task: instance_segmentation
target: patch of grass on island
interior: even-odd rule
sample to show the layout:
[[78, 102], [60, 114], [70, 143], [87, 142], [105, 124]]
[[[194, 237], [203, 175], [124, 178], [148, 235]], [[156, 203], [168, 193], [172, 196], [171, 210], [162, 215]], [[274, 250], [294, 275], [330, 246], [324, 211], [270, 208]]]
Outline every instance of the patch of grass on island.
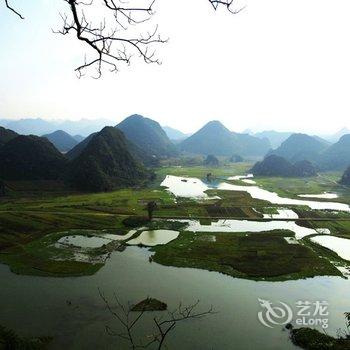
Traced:
[[325, 220], [321, 221], [313, 220], [299, 221], [298, 224], [305, 227], [316, 229], [329, 229], [331, 233], [331, 234], [336, 235], [345, 236], [346, 238], [350, 238], [350, 220], [338, 220], [334, 219], [336, 220]]
[[198, 268], [207, 270], [220, 272], [231, 276], [259, 280], [287, 280], [326, 275], [342, 275], [327, 259], [319, 257], [312, 249], [300, 244], [288, 244], [284, 237], [294, 237], [293, 233], [289, 231], [276, 230], [271, 232], [266, 232], [246, 234], [228, 233], [200, 233], [182, 232], [177, 239], [165, 245], [152, 248], [155, 253], [153, 257], [154, 261], [167, 266]]
[[[60, 238], [67, 236], [76, 236], [97, 237], [102, 234], [107, 232], [102, 231], [80, 230], [70, 230], [47, 235], [26, 244], [19, 244], [0, 251], [0, 262], [9, 265], [11, 271], [18, 274], [57, 277], [76, 276], [91, 275], [97, 272], [100, 268], [104, 266], [105, 257], [108, 253], [121, 248], [122, 243], [115, 241], [111, 241], [110, 243], [97, 248], [82, 248], [71, 246], [58, 246], [57, 243]], [[118, 230], [119, 235], [127, 232]], [[108, 233], [114, 233], [109, 230]]]

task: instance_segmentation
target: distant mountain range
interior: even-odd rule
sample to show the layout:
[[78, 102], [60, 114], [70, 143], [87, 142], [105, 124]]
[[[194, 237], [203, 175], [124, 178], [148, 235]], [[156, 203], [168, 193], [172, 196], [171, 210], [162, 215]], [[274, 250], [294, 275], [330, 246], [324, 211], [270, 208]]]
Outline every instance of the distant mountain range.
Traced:
[[212, 121], [208, 123], [198, 131], [179, 144], [179, 148], [183, 151], [194, 154], [201, 154], [205, 155], [212, 154], [218, 156], [232, 156], [233, 154], [237, 154], [241, 156], [260, 156], [265, 154], [270, 149], [271, 145], [267, 139], [262, 139], [246, 134], [241, 134], [232, 132], [225, 127], [220, 121]]
[[326, 135], [322, 136], [323, 138], [332, 143], [336, 142], [343, 136], [347, 134], [350, 134], [350, 129], [346, 127], [341, 128], [339, 131], [332, 135]]
[[302, 160], [307, 160], [314, 163], [321, 170], [345, 170], [350, 164], [350, 134], [342, 136], [338, 142], [331, 144], [327, 141], [317, 136], [311, 136], [304, 134], [292, 134], [287, 140], [282, 143], [280, 147], [267, 153], [270, 155], [272, 154], [280, 156], [293, 163], [294, 162]]
[[[132, 115], [124, 120], [115, 127], [105, 127], [85, 137], [81, 136], [81, 130], [76, 130], [73, 137], [63, 130], [56, 130], [41, 137], [32, 135], [20, 135], [12, 130], [0, 127], [0, 180], [58, 180], [63, 181], [74, 189], [86, 191], [105, 191], [124, 186], [132, 186], [141, 184], [149, 180], [153, 173], [150, 168], [158, 165], [162, 158], [191, 155], [211, 155], [207, 159], [216, 163], [217, 156], [229, 157], [233, 161], [241, 161], [242, 157], [251, 158], [265, 156], [264, 160], [256, 164], [252, 170], [255, 174], [273, 176], [308, 176], [315, 174], [316, 170], [344, 170], [350, 166], [350, 134], [342, 136], [336, 143], [332, 144], [320, 137], [303, 134], [292, 134], [287, 138], [288, 133], [281, 134], [272, 131], [264, 132], [256, 136], [231, 132], [220, 121], [211, 121], [195, 133], [176, 145], [172, 143], [165, 131], [156, 121], [139, 115]], [[48, 126], [44, 120], [32, 120], [16, 121], [17, 127], [27, 131], [34, 126], [41, 131]], [[268, 137], [276, 144], [287, 137], [276, 149], [272, 150]], [[347, 183], [350, 169], [344, 175], [342, 182]], [[178, 137], [182, 134], [174, 132]]]
[[272, 130], [268, 130], [270, 131], [264, 131], [253, 134], [252, 135], [259, 138], [264, 139], [264, 138], [268, 139], [273, 149], [278, 148], [288, 137], [292, 135], [292, 132], [280, 132]]
[[190, 136], [190, 134], [186, 134], [174, 128], [167, 126], [162, 126], [163, 129], [166, 133], [170, 140], [175, 141], [183, 140]]
[[67, 152], [76, 146], [79, 142], [73, 137], [64, 131], [60, 130], [58, 130], [50, 134], [43, 135], [42, 137], [44, 137], [48, 139], [51, 143], [53, 143], [56, 148], [61, 152]]
[[31, 134], [41, 136], [45, 134], [49, 134], [58, 130], [62, 130], [66, 132], [71, 135], [81, 135], [85, 137], [89, 135], [94, 132], [101, 130], [104, 126], [109, 125], [113, 125], [115, 122], [105, 119], [100, 119], [92, 120], [84, 119], [77, 121], [51, 121], [45, 120], [38, 118], [24, 118], [26, 119], [14, 120], [0, 119], [0, 125], [6, 128], [14, 131], [20, 134], [27, 135]]

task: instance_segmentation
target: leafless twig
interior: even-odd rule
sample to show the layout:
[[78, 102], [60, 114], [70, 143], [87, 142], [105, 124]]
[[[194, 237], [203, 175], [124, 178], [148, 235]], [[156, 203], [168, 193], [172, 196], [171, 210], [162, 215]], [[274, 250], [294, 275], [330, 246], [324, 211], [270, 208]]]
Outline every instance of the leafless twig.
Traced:
[[[158, 27], [156, 24], [151, 30], [147, 30], [142, 34], [143, 30], [137, 30], [135, 36], [130, 36], [132, 27], [139, 26], [152, 19], [154, 12], [154, 5], [156, 0], [128, 0], [86, 0], [85, 2], [80, 0], [61, 0], [68, 4], [68, 9], [66, 14], [61, 14], [63, 25], [61, 29], [54, 32], [64, 35], [72, 33], [76, 36], [77, 40], [83, 43], [90, 49], [82, 64], [75, 69], [79, 78], [83, 76], [86, 71], [92, 69], [96, 70], [95, 78], [101, 77], [104, 68], [108, 68], [112, 72], [117, 72], [120, 65], [124, 64], [129, 65], [134, 56], [138, 56], [146, 63], [161, 63], [156, 54], [156, 45], [167, 43], [167, 39], [162, 38], [158, 32]], [[233, 9], [233, 4], [234, 0], [208, 0], [216, 11], [220, 5], [226, 7], [229, 12], [236, 14], [244, 9]], [[4, 0], [6, 7], [22, 19], [25, 18], [9, 4], [9, 0]], [[129, 4], [135, 2], [137, 6]], [[103, 13], [97, 16], [96, 13]], [[96, 25], [96, 18], [99, 19]]]
[[101, 297], [110, 313], [118, 322], [124, 330], [120, 332], [107, 327], [106, 328], [107, 333], [112, 336], [116, 336], [128, 342], [132, 350], [133, 349], [144, 349], [152, 347], [159, 350], [165, 346], [165, 341], [170, 332], [174, 330], [177, 324], [186, 320], [199, 319], [215, 313], [212, 307], [204, 311], [197, 311], [199, 304], [199, 300], [193, 304], [185, 306], [181, 304], [173, 311], [167, 311], [165, 315], [153, 317], [153, 332], [142, 339], [136, 340], [135, 338], [134, 331], [136, 327], [142, 319], [146, 311], [132, 312], [131, 309], [131, 305], [125, 306], [120, 302], [116, 294], [114, 294], [114, 304], [113, 306], [100, 290], [99, 292]]
[[22, 19], [24, 19], [24, 17], [16, 10], [9, 4], [8, 0], [5, 0], [5, 4], [8, 9], [9, 9]]
[[220, 5], [221, 5], [227, 8], [227, 10], [233, 14], [237, 14], [241, 12], [241, 11], [245, 9], [245, 6], [237, 9], [233, 9], [232, 6], [234, 2], [234, 0], [209, 0], [209, 1], [212, 5], [215, 11], [216, 10], [217, 10]]
[[103, 67], [108, 67], [111, 72], [117, 72], [119, 64], [123, 63], [129, 65], [132, 58], [135, 55], [139, 56], [145, 63], [155, 63], [160, 64], [159, 60], [156, 56], [154, 45], [168, 42], [158, 34], [158, 26], [155, 26], [152, 31], [148, 31], [144, 34], [133, 37], [129, 37], [126, 33], [131, 25], [137, 25], [148, 21], [154, 14], [153, 10], [154, 0], [144, 7], [126, 7], [124, 2], [120, 0], [103, 0], [102, 5], [97, 6], [105, 6], [102, 9], [108, 10], [109, 15], [113, 13], [113, 21], [106, 21], [105, 17], [97, 26], [93, 24], [86, 14], [87, 7], [93, 5], [93, 0], [89, 3], [85, 3], [75, 0], [63, 0], [69, 4], [70, 12], [70, 16], [65, 15], [61, 15], [63, 22], [63, 28], [57, 32], [64, 35], [74, 32], [77, 38], [89, 46], [95, 54], [91, 59], [85, 59], [84, 63], [75, 69], [79, 77], [83, 75], [84, 70], [95, 66], [97, 73], [96, 79], [101, 76]]

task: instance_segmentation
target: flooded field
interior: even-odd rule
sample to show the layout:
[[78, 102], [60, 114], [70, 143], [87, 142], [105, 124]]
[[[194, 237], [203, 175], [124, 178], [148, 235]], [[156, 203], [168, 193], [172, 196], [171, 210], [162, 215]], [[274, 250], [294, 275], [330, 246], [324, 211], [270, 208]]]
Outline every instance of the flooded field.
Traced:
[[[46, 335], [54, 337], [50, 349], [128, 349], [128, 343], [107, 333], [106, 325], [118, 333], [124, 329], [110, 312], [101, 297], [101, 292], [115, 307], [116, 294], [122, 305], [135, 304], [148, 297], [157, 298], [174, 310], [180, 303], [190, 305], [199, 300], [199, 309], [203, 311], [213, 307], [215, 314], [178, 325], [167, 341], [168, 347], [172, 349], [233, 349], [243, 350], [250, 349], [297, 349], [290, 341], [288, 332], [277, 326], [269, 328], [260, 323], [257, 315], [262, 311], [261, 300], [287, 304], [293, 312], [292, 322], [296, 320], [298, 300], [314, 303], [320, 300], [326, 300], [329, 306], [329, 334], [335, 335], [338, 329], [344, 327], [343, 313], [349, 310], [350, 304], [344, 296], [350, 292], [350, 281], [344, 277], [349, 272], [345, 264], [338, 268], [344, 272], [343, 276], [326, 260], [304, 247], [305, 238], [311, 236], [310, 241], [332, 250], [344, 259], [349, 260], [350, 244], [348, 239], [332, 236], [328, 226], [306, 227], [297, 222], [299, 217], [296, 211], [283, 205], [305, 205], [312, 209], [349, 211], [349, 206], [343, 203], [286, 198], [257, 186], [252, 176], [240, 175], [228, 178], [231, 183], [222, 179], [210, 182], [193, 177], [186, 177], [167, 175], [161, 185], [168, 189], [153, 191], [152, 196], [167, 192], [173, 193], [175, 204], [178, 197], [194, 199], [203, 205], [210, 199], [219, 199], [206, 193], [210, 189], [248, 192], [255, 199], [263, 199], [279, 207], [253, 209], [261, 215], [261, 220], [229, 219], [210, 220], [184, 219], [154, 220], [152, 226], [135, 227], [124, 231], [101, 229], [88, 231], [70, 230], [50, 235], [42, 243], [41, 250], [58, 248], [62, 253], [58, 260], [73, 259], [100, 264], [90, 276], [68, 277], [44, 277], [14, 274], [7, 265], [0, 265], [0, 279], [5, 281], [0, 289], [0, 323], [16, 330], [20, 334], [33, 336]], [[262, 275], [249, 275], [249, 279], [230, 276], [224, 268], [238, 257], [228, 255], [231, 251], [225, 240], [246, 260], [238, 265], [248, 274], [251, 268], [255, 269], [262, 265], [276, 267], [282, 271], [284, 281], [266, 281]], [[178, 260], [159, 263], [154, 260], [158, 249], [165, 249], [174, 244], [179, 253]], [[150, 325], [155, 313], [151, 312], [139, 323], [135, 334], [140, 340], [152, 332]], [[303, 276], [310, 276], [310, 263], [321, 271], [312, 278], [299, 278], [293, 253], [298, 260]], [[329, 192], [321, 196], [309, 195], [317, 199], [336, 199]], [[273, 252], [268, 249], [270, 245], [280, 247], [281, 251]], [[247, 185], [234, 185], [231, 181], [243, 181]], [[187, 259], [189, 264], [181, 267], [173, 267], [180, 264]], [[219, 267], [213, 268], [214, 258]], [[181, 254], [181, 249], [186, 249], [186, 243], [189, 248]], [[275, 278], [272, 273], [266, 276]]]

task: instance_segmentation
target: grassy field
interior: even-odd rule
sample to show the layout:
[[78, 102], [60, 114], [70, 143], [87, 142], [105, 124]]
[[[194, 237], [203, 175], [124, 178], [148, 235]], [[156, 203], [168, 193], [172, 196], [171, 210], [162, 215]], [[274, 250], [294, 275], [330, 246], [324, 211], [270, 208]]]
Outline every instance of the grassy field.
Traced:
[[[307, 178], [288, 178], [288, 179], [280, 177], [259, 177], [254, 179], [260, 186], [270, 191], [278, 193], [281, 197], [299, 198], [298, 195], [303, 194], [321, 194], [324, 192], [334, 192], [340, 197], [336, 199], [324, 199], [324, 201], [333, 201], [337, 202], [350, 203], [350, 189], [337, 183], [342, 175], [339, 171], [335, 173], [322, 173], [318, 176]], [[311, 200], [318, 200], [322, 201], [322, 199], [313, 199]]]
[[[118, 234], [124, 234], [128, 229], [122, 224], [125, 218], [131, 216], [146, 216], [146, 202], [156, 201], [158, 206], [154, 216], [164, 218], [182, 217], [191, 218], [196, 217], [205, 218], [210, 224], [210, 218], [223, 217], [242, 219], [262, 219], [262, 213], [275, 213], [277, 206], [265, 201], [253, 199], [247, 192], [223, 191], [212, 189], [207, 191], [209, 196], [219, 196], [220, 199], [199, 202], [191, 199], [175, 198], [172, 194], [160, 187], [161, 180], [168, 174], [204, 178], [209, 171], [218, 179], [245, 173], [252, 167], [250, 163], [240, 163], [216, 168], [207, 168], [202, 166], [186, 167], [175, 166], [158, 168], [157, 173], [157, 180], [147, 188], [123, 189], [106, 193], [66, 193], [59, 184], [41, 183], [12, 183], [10, 195], [0, 199], [0, 261], [9, 264], [14, 272], [21, 273], [57, 276], [91, 274], [97, 271], [103, 264], [98, 262], [75, 261], [71, 258], [74, 251], [55, 250], [54, 245], [63, 231], [75, 229], [86, 230], [113, 230]], [[181, 234], [178, 240], [163, 247], [157, 248], [157, 258], [161, 263], [178, 266], [189, 266], [224, 272], [230, 275], [251, 278], [292, 278], [316, 274], [335, 273], [323, 260], [315, 259], [306, 247], [289, 245], [275, 235], [268, 234], [250, 235], [248, 239], [236, 234]], [[349, 190], [335, 183], [338, 174], [333, 173], [306, 179], [256, 178], [257, 182], [265, 188], [291, 198], [301, 193], [321, 193], [325, 191], [338, 192], [341, 200], [349, 203]], [[295, 209], [301, 218], [306, 218], [302, 225], [315, 228], [329, 228], [332, 234], [345, 236], [350, 234], [350, 221], [341, 221], [340, 218], [350, 218], [350, 214], [319, 211], [299, 207]], [[198, 256], [186, 260], [181, 254], [189, 254], [186, 249], [180, 250], [177, 244], [186, 244], [191, 251], [202, 252]], [[260, 265], [261, 271], [249, 270], [249, 260], [255, 261], [256, 265]], [[287, 259], [288, 249], [296, 250], [292, 261]], [[91, 257], [102, 255], [107, 251], [89, 251]], [[289, 265], [296, 267], [295, 261], [302, 262], [297, 271], [291, 271]], [[206, 255], [205, 244], [211, 253]], [[277, 271], [273, 264], [282, 269]], [[237, 268], [239, 260], [243, 265]], [[153, 228], [159, 225], [152, 223]], [[204, 237], [208, 237], [209, 241], [205, 241]], [[213, 239], [217, 240], [213, 246]]]
[[283, 237], [293, 237], [294, 233], [286, 231], [274, 231], [247, 235], [245, 232], [240, 234], [224, 233], [194, 233], [184, 232], [180, 234], [179, 238], [163, 246], [154, 247], [154, 261], [164, 265], [182, 267], [200, 268], [211, 271], [217, 271], [235, 277], [269, 280], [289, 280], [324, 275], [340, 275], [340, 273], [327, 259], [321, 258], [309, 248], [300, 244], [288, 244]]
[[214, 177], [226, 177], [245, 174], [252, 166], [252, 163], [236, 163], [218, 167], [213, 167], [197, 166], [189, 167], [184, 166], [164, 167], [160, 168], [157, 172], [158, 176], [164, 176], [168, 175], [183, 176], [205, 178], [208, 173], [212, 173]]

